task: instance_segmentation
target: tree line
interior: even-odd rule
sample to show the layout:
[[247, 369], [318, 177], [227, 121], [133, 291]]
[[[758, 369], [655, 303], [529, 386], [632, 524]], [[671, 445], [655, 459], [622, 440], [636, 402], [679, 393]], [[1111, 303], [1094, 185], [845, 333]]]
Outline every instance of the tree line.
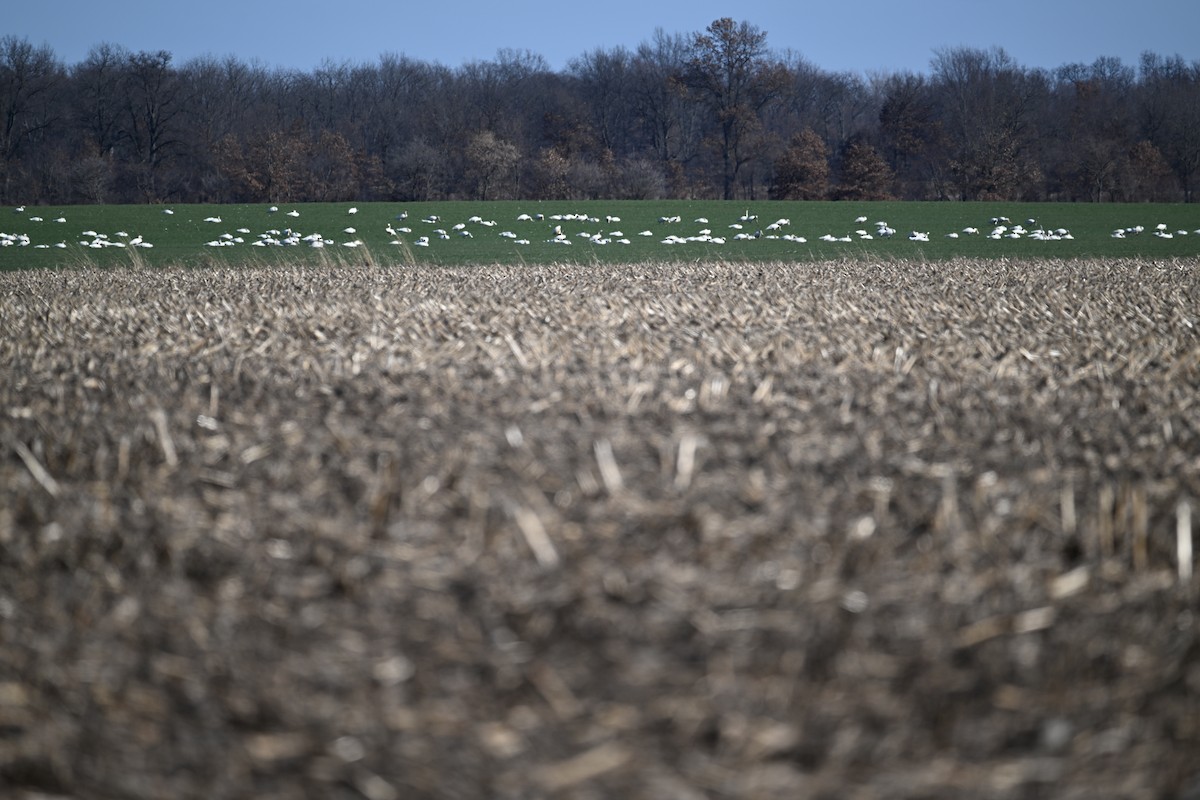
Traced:
[[934, 51], [928, 73], [901, 71], [866, 76], [822, 70], [797, 53], [772, 51], [760, 27], [722, 17], [700, 32], [669, 34], [660, 29], [636, 48], [599, 48], [581, 55], [558, 73], [536, 52], [509, 50], [453, 68], [387, 53], [371, 63], [325, 62], [311, 72], [273, 68], [235, 58], [202, 57], [177, 65], [169, 51], [131, 51], [117, 44], [98, 43], [81, 63], [65, 66], [49, 47], [13, 36], [0, 37], [0, 194], [4, 203], [281, 202], [364, 200], [671, 198], [1125, 201], [1195, 201], [1200, 172], [1200, 62], [1145, 52], [1136, 68], [1110, 56], [1049, 70], [1022, 67], [1002, 49], [951, 48]]

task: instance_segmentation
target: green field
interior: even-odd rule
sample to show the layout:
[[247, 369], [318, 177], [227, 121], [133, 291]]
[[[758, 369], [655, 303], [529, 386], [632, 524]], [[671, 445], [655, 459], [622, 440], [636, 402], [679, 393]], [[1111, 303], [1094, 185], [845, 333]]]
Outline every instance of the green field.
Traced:
[[[385, 264], [637, 263], [647, 261], [712, 259], [765, 261], [855, 258], [939, 260], [960, 257], [1192, 257], [1200, 254], [1200, 205], [874, 202], [573, 201], [498, 201], [492, 202], [282, 204], [273, 213], [267, 205], [88, 206], [23, 208], [0, 212], [0, 270], [92, 264], [113, 265], [133, 263], [197, 265], [344, 261]], [[290, 230], [294, 239], [317, 234], [325, 246], [315, 249], [307, 239], [293, 245], [254, 245], [267, 238], [285, 241]], [[1036, 230], [1068, 230], [1072, 238], [1038, 239], [1031, 234]], [[999, 217], [1010, 219], [1003, 237], [989, 238]], [[1113, 230], [1142, 226], [1144, 232], [1114, 239]], [[896, 233], [888, 239], [877, 236], [877, 222], [886, 222]], [[553, 242], [556, 225], [571, 245]], [[913, 231], [929, 234], [929, 241], [910, 240]], [[126, 246], [90, 246], [100, 239]], [[131, 247], [138, 236], [153, 247]], [[1160, 224], [1171, 238], [1155, 235]], [[685, 241], [664, 244], [671, 235]], [[228, 246], [209, 246], [208, 242], [231, 242]], [[709, 240], [694, 240], [707, 229]], [[790, 223], [768, 228], [782, 218]], [[1024, 233], [1010, 235], [1020, 225]]]

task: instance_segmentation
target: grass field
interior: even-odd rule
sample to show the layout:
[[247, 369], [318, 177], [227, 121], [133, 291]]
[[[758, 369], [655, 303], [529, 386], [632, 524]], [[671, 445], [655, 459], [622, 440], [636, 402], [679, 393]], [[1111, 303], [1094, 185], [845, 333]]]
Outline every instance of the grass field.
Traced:
[[[800, 798], [1196, 798], [1200, 784], [1200, 586], [1192, 540], [1200, 495], [1200, 267], [1194, 259], [893, 259], [800, 263], [523, 264], [398, 270], [380, 266], [27, 270], [0, 275], [0, 787], [21, 800], [50, 797], [193, 798]], [[362, 228], [386, 222], [384, 207], [361, 210]]]
[[[1049, 257], [1053, 258], [1192, 257], [1200, 253], [1200, 205], [760, 202], [748, 203], [657, 201], [554, 202], [314, 204], [284, 205], [272, 213], [269, 206], [91, 206], [14, 210], [0, 217], [0, 231], [19, 243], [0, 248], [0, 270], [71, 265], [168, 265], [319, 263], [399, 264], [638, 263], [663, 260], [806, 261], [842, 258], [942, 260], [961, 257]], [[1029, 234], [1038, 229], [1069, 231], [1071, 239], [1039, 240]], [[298, 246], [254, 246], [255, 241], [284, 240], [291, 230]], [[990, 239], [998, 217], [1008, 218], [1006, 237]], [[1113, 238], [1114, 230], [1142, 226], [1142, 234]], [[884, 221], [896, 232], [890, 239], [878, 236], [877, 222]], [[99, 237], [126, 245], [87, 247]], [[316, 235], [325, 246], [315, 250], [303, 237]], [[132, 248], [128, 243], [139, 236], [153, 248]], [[910, 241], [912, 232], [928, 233], [930, 241]], [[570, 245], [554, 241], [557, 225]], [[1160, 223], [1171, 238], [1154, 235]], [[1009, 238], [1019, 224], [1028, 233]], [[791, 221], [772, 230], [769, 226], [782, 218]], [[685, 241], [664, 245], [671, 235]], [[708, 241], [694, 241], [706, 229]], [[520, 221], [520, 214], [543, 218]], [[433, 214], [438, 222], [421, 222]], [[219, 248], [209, 242], [231, 243]]]

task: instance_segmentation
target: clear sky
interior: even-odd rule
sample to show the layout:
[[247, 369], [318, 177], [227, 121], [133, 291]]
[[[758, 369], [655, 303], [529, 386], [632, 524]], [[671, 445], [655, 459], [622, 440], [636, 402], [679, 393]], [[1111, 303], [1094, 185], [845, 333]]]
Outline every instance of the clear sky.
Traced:
[[0, 15], [0, 34], [28, 38], [33, 45], [48, 44], [68, 66], [83, 60], [91, 47], [104, 41], [136, 50], [169, 50], [178, 64], [201, 55], [232, 56], [269, 66], [312, 70], [326, 60], [368, 64], [387, 52], [454, 67], [467, 61], [492, 59], [501, 47], [532, 51], [544, 56], [553, 70], [563, 70], [570, 59], [599, 47], [637, 47], [660, 27], [668, 33], [694, 33], [724, 15], [756, 25], [768, 34], [767, 45], [775, 51], [793, 50], [824, 70], [867, 74], [878, 71], [928, 72], [933, 51], [947, 47], [1003, 47], [1021, 66], [1053, 68], [1069, 62], [1090, 63], [1100, 56], [1115, 56], [1135, 67], [1142, 51], [1200, 61], [1200, 0], [1000, 0], [865, 0], [806, 2], [802, 0], [738, 3], [703, 0], [553, 0], [534, 3], [511, 0], [322, 0], [204, 0], [194, 3], [141, 0], [15, 0]]

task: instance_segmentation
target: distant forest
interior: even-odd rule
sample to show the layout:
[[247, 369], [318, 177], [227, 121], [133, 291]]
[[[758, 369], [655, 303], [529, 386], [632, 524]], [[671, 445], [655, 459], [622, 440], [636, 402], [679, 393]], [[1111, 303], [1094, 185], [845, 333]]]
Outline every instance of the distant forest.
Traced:
[[453, 68], [387, 53], [371, 63], [326, 62], [312, 72], [273, 68], [235, 58], [204, 57], [176, 65], [170, 52], [131, 51], [117, 44], [98, 43], [79, 64], [64, 65], [51, 49], [14, 36], [0, 37], [0, 195], [7, 204], [362, 201], [368, 200], [669, 198], [1128, 201], [1194, 201], [1200, 173], [1200, 63], [1146, 52], [1135, 67], [1110, 56], [1048, 70], [1022, 67], [1002, 49], [950, 48], [933, 52], [929, 73], [858, 74], [824, 71], [797, 53], [770, 50], [765, 30], [724, 17], [697, 33], [655, 33], [635, 49], [616, 47], [585, 52], [557, 73], [536, 52], [508, 50]]

